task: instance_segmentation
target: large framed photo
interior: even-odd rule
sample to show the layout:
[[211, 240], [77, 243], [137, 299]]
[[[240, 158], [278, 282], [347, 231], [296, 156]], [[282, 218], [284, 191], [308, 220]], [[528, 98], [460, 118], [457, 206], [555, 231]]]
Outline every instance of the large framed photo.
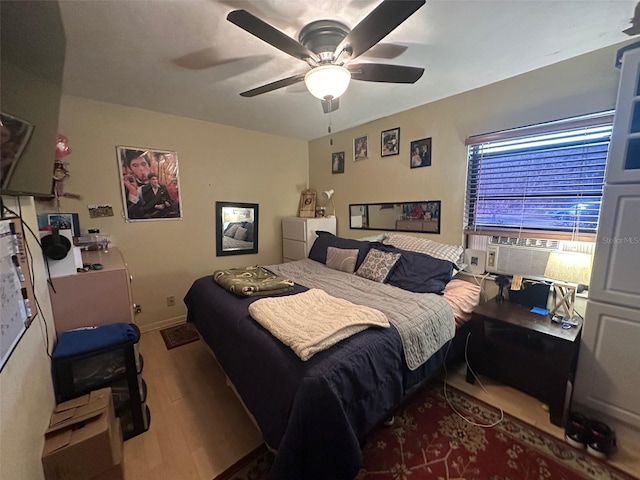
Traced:
[[332, 163], [331, 161], [332, 169], [332, 174], [337, 174], [344, 173], [344, 168], [345, 152], [337, 152], [332, 154]]
[[126, 222], [164, 220], [182, 220], [181, 201], [179, 183], [179, 173], [177, 153], [172, 151], [123, 146], [116, 146], [117, 155], [121, 176], [121, 184], [125, 218]]
[[0, 178], [3, 189], [7, 186], [18, 160], [29, 141], [34, 128], [33, 125], [24, 120], [5, 113], [0, 113], [0, 134], [1, 146], [0, 167]]
[[393, 129], [382, 131], [381, 136], [381, 155], [382, 157], [395, 155], [399, 155], [400, 132], [400, 127]]
[[431, 165], [432, 138], [426, 138], [420, 140], [412, 141], [411, 144], [410, 168], [416, 168], [428, 166], [432, 166]]
[[354, 161], [364, 160], [368, 158], [368, 136], [366, 135], [364, 136], [355, 138], [354, 141], [354, 158], [353, 156]]

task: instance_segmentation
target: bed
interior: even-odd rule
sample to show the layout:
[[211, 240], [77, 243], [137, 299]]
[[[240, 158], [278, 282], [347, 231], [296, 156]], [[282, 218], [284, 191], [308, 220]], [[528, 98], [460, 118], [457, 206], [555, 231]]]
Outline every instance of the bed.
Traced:
[[225, 226], [222, 238], [222, 247], [224, 251], [233, 250], [244, 250], [253, 248], [254, 236], [254, 226], [253, 222], [231, 222]]
[[[260, 429], [266, 444], [276, 452], [271, 474], [274, 479], [351, 479], [356, 476], [362, 459], [361, 448], [367, 434], [387, 418], [410, 395], [440, 371], [448, 345], [456, 330], [453, 309], [441, 295], [411, 292], [383, 282], [378, 282], [327, 266], [331, 261], [327, 256], [328, 247], [317, 240], [309, 259], [265, 267], [275, 274], [294, 281], [291, 291], [268, 296], [272, 298], [291, 296], [318, 289], [334, 297], [365, 304], [371, 301], [390, 318], [390, 328], [368, 328], [316, 353], [305, 361], [249, 315], [251, 304], [266, 297], [258, 296], [242, 297], [223, 288], [209, 276], [196, 280], [185, 297], [189, 322], [193, 322], [203, 339], [209, 346], [241, 399]], [[396, 309], [410, 324], [425, 306], [442, 327], [427, 333], [430, 351], [423, 362], [406, 353], [422, 342], [402, 333]], [[357, 250], [363, 262], [372, 243], [358, 244], [356, 249], [344, 248], [345, 244], [331, 235], [329, 243], [342, 245], [341, 250]], [[382, 250], [395, 247], [378, 245]]]

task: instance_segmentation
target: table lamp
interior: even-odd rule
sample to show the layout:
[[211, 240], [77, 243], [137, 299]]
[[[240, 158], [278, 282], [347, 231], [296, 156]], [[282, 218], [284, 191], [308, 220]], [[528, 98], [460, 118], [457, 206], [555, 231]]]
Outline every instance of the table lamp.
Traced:
[[590, 281], [592, 261], [592, 256], [584, 253], [551, 252], [545, 271], [544, 276], [553, 280], [553, 304], [550, 314], [554, 314], [560, 310], [562, 314], [570, 318], [573, 316], [575, 297], [578, 285], [588, 285]]
[[334, 217], [335, 215], [335, 207], [333, 198], [332, 198], [334, 194], [335, 193], [333, 189], [329, 189], [331, 190], [324, 191], [324, 195], [331, 201], [332, 209], [332, 214], [330, 215], [327, 216], [329, 217]]

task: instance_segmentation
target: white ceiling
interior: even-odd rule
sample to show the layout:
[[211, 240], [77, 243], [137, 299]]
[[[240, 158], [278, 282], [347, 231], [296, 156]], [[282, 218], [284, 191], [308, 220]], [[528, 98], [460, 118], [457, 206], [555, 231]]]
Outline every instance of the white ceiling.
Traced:
[[313, 139], [326, 135], [329, 122], [335, 132], [445, 97], [460, 93], [629, 39], [622, 31], [629, 26], [636, 1], [618, 0], [427, 0], [426, 4], [382, 41], [382, 47], [358, 58], [358, 62], [376, 62], [425, 67], [425, 75], [413, 86], [353, 81], [340, 100], [340, 109], [325, 115], [319, 102], [299, 84], [251, 98], [239, 97], [240, 92], [308, 70], [307, 65], [256, 38], [226, 20], [228, 12], [242, 7], [297, 40], [300, 29], [311, 21], [324, 18], [338, 19], [353, 27], [379, 4], [380, 0], [188, 0], [62, 1], [61, 8], [67, 40], [67, 50], [63, 91], [68, 94], [301, 139]]

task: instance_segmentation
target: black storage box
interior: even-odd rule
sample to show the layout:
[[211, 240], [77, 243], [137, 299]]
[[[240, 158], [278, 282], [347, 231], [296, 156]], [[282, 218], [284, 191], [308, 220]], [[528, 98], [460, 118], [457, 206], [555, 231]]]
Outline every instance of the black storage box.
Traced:
[[520, 290], [509, 290], [509, 301], [523, 306], [547, 308], [548, 301], [551, 284], [550, 282], [523, 279]]

